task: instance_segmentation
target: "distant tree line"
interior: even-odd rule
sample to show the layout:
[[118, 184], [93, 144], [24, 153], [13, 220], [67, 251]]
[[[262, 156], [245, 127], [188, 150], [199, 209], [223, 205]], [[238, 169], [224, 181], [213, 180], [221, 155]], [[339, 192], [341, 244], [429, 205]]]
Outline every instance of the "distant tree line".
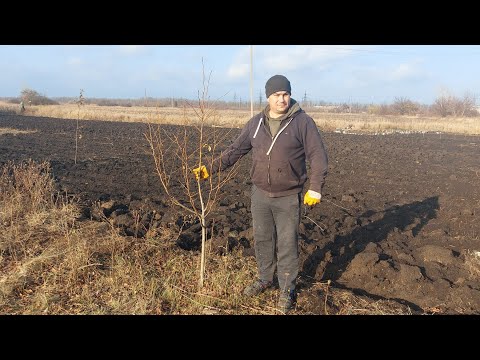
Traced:
[[[420, 104], [405, 97], [398, 97], [390, 104], [331, 103], [323, 101], [314, 102], [307, 100], [306, 93], [300, 104], [306, 110], [319, 112], [338, 113], [365, 113], [384, 116], [389, 115], [427, 116], [450, 117], [474, 117], [480, 115], [477, 109], [475, 96], [468, 94], [461, 98], [445, 93], [436, 98], [433, 104], [429, 105]], [[143, 97], [145, 98], [127, 99], [85, 98], [84, 104], [94, 104], [99, 106], [146, 107], [181, 107], [195, 105], [195, 101], [182, 98], [161, 98]], [[64, 103], [75, 104], [77, 99], [68, 97], [49, 98], [31, 89], [23, 89], [19, 97], [13, 98], [6, 98], [7, 102], [19, 104], [22, 100], [25, 105], [56, 105]], [[220, 109], [250, 109], [250, 101], [241, 99], [234, 96], [234, 101], [225, 101], [205, 102], [209, 105], [214, 105]], [[263, 101], [260, 94], [258, 101], [254, 103], [254, 108], [260, 111], [266, 104], [266, 100]]]
[[476, 105], [475, 98], [473, 95], [466, 95], [462, 98], [447, 94], [437, 97], [432, 105], [423, 105], [412, 101], [404, 97], [396, 98], [392, 104], [376, 105], [369, 105], [367, 109], [368, 113], [380, 115], [416, 115], [420, 116], [459, 117], [474, 117], [479, 115]]

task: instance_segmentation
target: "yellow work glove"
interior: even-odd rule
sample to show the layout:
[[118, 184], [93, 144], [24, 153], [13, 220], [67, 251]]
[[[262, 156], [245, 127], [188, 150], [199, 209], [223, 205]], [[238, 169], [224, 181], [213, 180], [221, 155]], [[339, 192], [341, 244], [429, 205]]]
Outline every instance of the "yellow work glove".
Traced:
[[304, 204], [306, 205], [313, 206], [319, 203], [320, 203], [321, 198], [321, 194], [317, 192], [310, 190], [308, 190], [304, 197]]
[[195, 168], [192, 170], [196, 178], [196, 180], [199, 180], [201, 178], [203, 180], [208, 178], [209, 176], [209, 174], [206, 167], [204, 165], [200, 165], [202, 166]]

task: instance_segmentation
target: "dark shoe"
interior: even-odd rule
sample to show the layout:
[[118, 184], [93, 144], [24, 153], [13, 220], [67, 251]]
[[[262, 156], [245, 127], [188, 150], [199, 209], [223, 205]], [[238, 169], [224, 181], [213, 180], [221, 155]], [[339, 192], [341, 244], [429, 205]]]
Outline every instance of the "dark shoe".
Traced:
[[281, 312], [285, 314], [289, 312], [289, 311], [293, 309], [296, 303], [296, 292], [293, 290], [289, 291], [281, 291], [278, 302], [277, 307]]
[[244, 289], [244, 295], [249, 296], [256, 296], [260, 294], [273, 285], [273, 282], [260, 280], [256, 280], [255, 282]]

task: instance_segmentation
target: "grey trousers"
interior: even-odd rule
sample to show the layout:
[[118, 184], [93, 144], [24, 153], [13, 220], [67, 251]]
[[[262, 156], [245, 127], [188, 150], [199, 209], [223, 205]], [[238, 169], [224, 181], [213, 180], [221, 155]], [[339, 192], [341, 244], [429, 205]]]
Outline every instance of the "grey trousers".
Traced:
[[300, 220], [300, 193], [282, 197], [271, 198], [267, 196], [253, 184], [251, 195], [251, 209], [253, 224], [254, 245], [259, 278], [264, 281], [272, 281], [276, 270], [280, 289], [285, 291], [294, 290], [299, 269], [298, 232]]

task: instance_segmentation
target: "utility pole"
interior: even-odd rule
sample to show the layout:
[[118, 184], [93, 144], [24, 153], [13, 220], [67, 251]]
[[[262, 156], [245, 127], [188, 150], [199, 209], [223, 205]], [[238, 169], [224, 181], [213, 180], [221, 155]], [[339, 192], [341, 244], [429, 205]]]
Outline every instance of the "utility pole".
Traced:
[[253, 45], [251, 45], [250, 48], [250, 89], [251, 107], [251, 117], [253, 117]]

